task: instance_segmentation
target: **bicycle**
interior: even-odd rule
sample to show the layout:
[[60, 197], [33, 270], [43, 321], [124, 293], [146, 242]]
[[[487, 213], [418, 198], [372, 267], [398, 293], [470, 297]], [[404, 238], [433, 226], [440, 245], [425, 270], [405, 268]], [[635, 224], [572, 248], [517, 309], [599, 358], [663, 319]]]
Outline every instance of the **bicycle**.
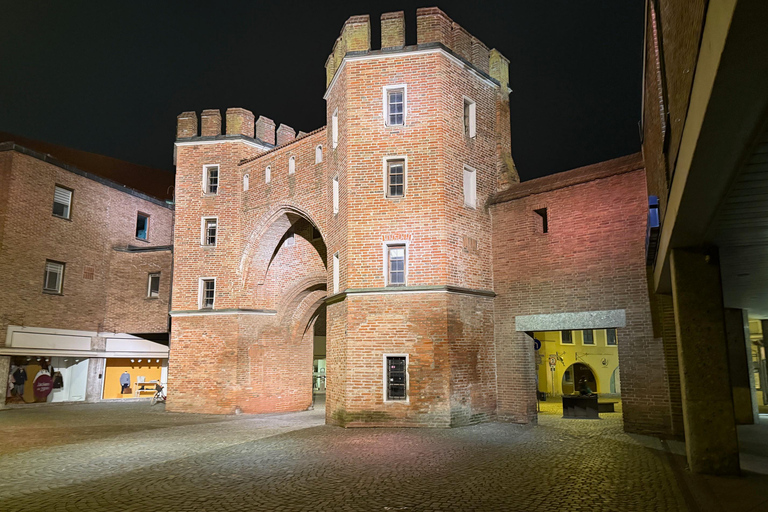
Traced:
[[150, 405], [153, 406], [159, 402], [166, 402], [167, 397], [164, 391], [164, 387], [158, 383], [156, 386], [156, 393], [152, 397], [150, 401]]

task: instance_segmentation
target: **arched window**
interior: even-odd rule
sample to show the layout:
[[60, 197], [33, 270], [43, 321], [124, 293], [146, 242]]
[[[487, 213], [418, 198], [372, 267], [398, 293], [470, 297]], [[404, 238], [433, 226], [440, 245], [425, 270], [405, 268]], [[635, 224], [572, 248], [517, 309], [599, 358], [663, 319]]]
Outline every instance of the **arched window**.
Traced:
[[315, 163], [320, 163], [323, 161], [322, 146], [323, 145], [319, 145], [316, 147], [315, 154]]
[[267, 166], [265, 170], [265, 183], [269, 183], [271, 180], [271, 166]]
[[245, 174], [243, 177], [243, 191], [245, 191], [249, 190], [249, 174]]
[[291, 156], [289, 160], [288, 173], [290, 174], [294, 174], [295, 172], [295, 156]]

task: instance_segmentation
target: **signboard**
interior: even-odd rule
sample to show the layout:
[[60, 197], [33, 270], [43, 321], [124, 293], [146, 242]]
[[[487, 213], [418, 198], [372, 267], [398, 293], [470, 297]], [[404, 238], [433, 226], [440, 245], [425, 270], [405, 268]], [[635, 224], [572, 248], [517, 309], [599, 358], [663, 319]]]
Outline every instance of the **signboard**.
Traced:
[[539, 339], [535, 338], [534, 339], [534, 346], [535, 350], [539, 350], [541, 347], [541, 342]]
[[549, 364], [551, 368], [552, 369], [554, 370], [557, 361], [556, 356], [552, 355], [550, 355], [549, 358]]
[[45, 399], [51, 392], [53, 388], [53, 380], [50, 376], [46, 375], [41, 375], [33, 382], [34, 394], [36, 399]]

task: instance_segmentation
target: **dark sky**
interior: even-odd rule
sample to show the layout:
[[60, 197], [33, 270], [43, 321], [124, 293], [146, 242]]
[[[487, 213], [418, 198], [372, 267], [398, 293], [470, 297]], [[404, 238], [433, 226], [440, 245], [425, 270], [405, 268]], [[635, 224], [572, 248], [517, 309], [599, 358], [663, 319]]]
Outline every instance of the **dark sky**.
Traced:
[[0, 130], [171, 171], [176, 114], [191, 109], [243, 107], [306, 132], [325, 125], [325, 61], [345, 19], [358, 13], [372, 15], [372, 48], [379, 48], [379, 17], [382, 12], [405, 10], [408, 44], [415, 43], [415, 8], [436, 5], [469, 32], [510, 59], [513, 158], [524, 180], [640, 151], [637, 123], [640, 115], [642, 64], [643, 2], [607, 0], [376, 2], [269, 2], [240, 0], [200, 1], [40, 1], [0, 0], [3, 28], [0, 32]]

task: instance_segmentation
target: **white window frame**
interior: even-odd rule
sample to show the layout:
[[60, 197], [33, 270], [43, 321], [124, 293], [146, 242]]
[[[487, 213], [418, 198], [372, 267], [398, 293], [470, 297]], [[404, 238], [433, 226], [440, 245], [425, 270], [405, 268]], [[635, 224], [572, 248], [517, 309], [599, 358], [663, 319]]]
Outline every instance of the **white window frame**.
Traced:
[[340, 285], [340, 256], [338, 251], [333, 256], [333, 293], [339, 293]]
[[[66, 263], [52, 260], [45, 259], [43, 291], [44, 293], [61, 295], [63, 287], [63, 278], [64, 278]], [[46, 288], [48, 280], [48, 273], [49, 275], [48, 266], [50, 264], [58, 266], [60, 270], [58, 273], [59, 277], [57, 281], [57, 285], [56, 289], [52, 289]]]
[[315, 163], [321, 163], [323, 160], [323, 156], [322, 152], [323, 148], [322, 149], [322, 144], [320, 144], [316, 146], [315, 151]]
[[267, 166], [265, 169], [265, 183], [267, 183], [267, 184], [271, 182], [271, 166]]
[[[408, 160], [406, 155], [398, 155], [396, 156], [387, 156], [383, 158], [383, 169], [384, 191], [384, 197], [388, 199], [398, 199], [405, 198], [407, 194], [408, 170]], [[403, 160], [403, 194], [400, 196], [389, 196], [389, 162], [398, 161]]]
[[335, 176], [332, 181], [332, 198], [333, 214], [336, 215], [339, 213], [339, 177]]
[[[198, 296], [198, 309], [202, 310], [204, 309], [208, 310], [208, 309], [212, 310], [215, 309], [215, 298], [217, 286], [216, 277], [199, 277]], [[203, 308], [204, 294], [204, 283], [207, 281], [213, 281], [214, 285], [213, 287], [214, 293], [213, 301], [210, 308]]]
[[337, 148], [339, 141], [339, 123], [338, 108], [333, 111], [331, 123], [332, 125], [332, 148], [335, 149]]
[[[470, 138], [476, 138], [477, 132], [477, 123], [476, 102], [470, 98], [463, 96], [462, 113], [462, 125], [464, 136]], [[467, 119], [468, 121], [468, 127], [467, 124]]]
[[[145, 237], [141, 239], [136, 232], [135, 234], [135, 239], [143, 241], [149, 241], [149, 236], [150, 220], [151, 216], [145, 212], [137, 211], [136, 220], [137, 225], [140, 216], [146, 218]], [[134, 232], [137, 230], [135, 228]], [[136, 228], [139, 226], [135, 226]]]
[[52, 212], [52, 215], [56, 217], [69, 220], [71, 217], [72, 204], [73, 194], [73, 190], [63, 186], [55, 185], [54, 190], [54, 199], [53, 204], [60, 204], [64, 205], [64, 203], [58, 202], [56, 200], [56, 193], [59, 189], [69, 194], [68, 202], [66, 204], [66, 210], [65, 215], [59, 215]]
[[[409, 359], [409, 355], [404, 353], [384, 353], [382, 356], [382, 364], [383, 374], [382, 378], [383, 388], [383, 393], [382, 398], [385, 403], [404, 403], [408, 404], [410, 401], [410, 389], [409, 366], [410, 361]], [[388, 371], [387, 357], [402, 357], [406, 358], [405, 371], [406, 380], [405, 385], [405, 400], [399, 400], [388, 399], [388, 383], [387, 379]]]
[[[399, 127], [406, 126], [407, 110], [407, 84], [399, 84], [397, 85], [384, 86], [382, 98], [383, 106], [384, 122], [385, 126]], [[403, 99], [403, 110], [402, 115], [403, 117], [402, 124], [390, 124], [389, 119], [389, 93], [402, 89]]]
[[[159, 298], [160, 292], [160, 278], [161, 272], [149, 272], [148, 277], [147, 298]], [[152, 295], [152, 279], [156, 275], [157, 279], [158, 288], [156, 294]]]
[[477, 170], [467, 165], [463, 165], [463, 184], [464, 206], [475, 209], [477, 208]]
[[[219, 237], [219, 225], [217, 216], [207, 216], [201, 218], [201, 237], [200, 242], [202, 246], [210, 247], [214, 247], [217, 245]], [[207, 227], [208, 221], [212, 221], [211, 220], [216, 222], [216, 242], [212, 244], [207, 243]]]
[[[567, 330], [563, 331], [559, 331], [560, 337], [560, 345], [571, 346], [575, 345], [575, 343], [572, 330]], [[570, 343], [564, 343], [563, 340], [563, 332], [569, 332], [570, 334]]]
[[[410, 247], [409, 249], [410, 242], [406, 240], [395, 240], [393, 241], [387, 241], [382, 244], [382, 249], [384, 286], [386, 287], [390, 286], [401, 287], [408, 285], [408, 271], [410, 256]], [[402, 284], [390, 285], [389, 280], [389, 247], [403, 246], [405, 248], [404, 261], [404, 283]]]
[[250, 176], [247, 172], [243, 177], [243, 191], [247, 191], [249, 190], [250, 180]]
[[295, 156], [291, 156], [289, 159], [288, 164], [288, 174], [294, 174], [296, 169], [296, 160]]
[[[219, 164], [203, 164], [202, 179], [202, 183], [203, 193], [209, 195], [217, 195], [221, 186], [221, 169]], [[215, 192], [210, 192], [209, 169], [216, 167], [217, 169], [217, 182], [216, 186], [217, 188]]]

